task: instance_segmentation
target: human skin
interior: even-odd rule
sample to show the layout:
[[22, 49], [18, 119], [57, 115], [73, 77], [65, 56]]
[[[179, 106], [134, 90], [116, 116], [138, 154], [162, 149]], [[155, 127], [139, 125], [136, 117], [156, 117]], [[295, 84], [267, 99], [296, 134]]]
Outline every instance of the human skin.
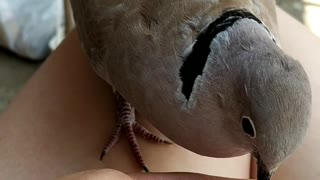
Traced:
[[[70, 175], [81, 180], [83, 174], [94, 180], [110, 177], [110, 173], [121, 173], [110, 170], [91, 171], [87, 174], [86, 170], [107, 168], [124, 172], [141, 179], [146, 174], [138, 174], [140, 170], [133, 157], [126, 140], [123, 136], [111, 152], [105, 156], [104, 161], [99, 161], [99, 156], [103, 147], [113, 130], [115, 118], [115, 100], [111, 88], [91, 70], [75, 33], [73, 31], [56, 51], [52, 54], [35, 74], [12, 102], [6, 111], [1, 115], [0, 124], [0, 179], [18, 180], [23, 179], [52, 179], [81, 171], [86, 171], [82, 174]], [[320, 141], [320, 132], [318, 131], [320, 114], [317, 110], [320, 106], [320, 100], [319, 96], [320, 86], [319, 76], [320, 61], [316, 61], [320, 55], [320, 40], [283, 12], [278, 10], [280, 36], [283, 48], [286, 52], [301, 62], [310, 78], [313, 95], [313, 111], [311, 119], [311, 128], [302, 146], [282, 165], [274, 176], [273, 180], [286, 180], [319, 179], [319, 160], [320, 145], [316, 143]], [[255, 174], [254, 165], [250, 171], [250, 155], [228, 159], [218, 159], [200, 156], [175, 145], [159, 145], [151, 144], [139, 138], [138, 140], [147, 165], [152, 172], [191, 172], [212, 175], [246, 179], [250, 178], [250, 173]], [[161, 136], [143, 117], [138, 115], [138, 120], [153, 132]], [[174, 177], [183, 176], [200, 178], [200, 175], [180, 174]], [[89, 176], [97, 176], [94, 172], [101, 173], [98, 178]], [[152, 174], [145, 178], [154, 178]]]
[[95, 170], [85, 171], [66, 176], [59, 179], [57, 180], [103, 180], [107, 179], [118, 180], [170, 180], [221, 180], [229, 180], [231, 179], [202, 175], [203, 174], [189, 173], [143, 173], [129, 174], [129, 175], [122, 173], [122, 172], [110, 169], [103, 169], [99, 170]]

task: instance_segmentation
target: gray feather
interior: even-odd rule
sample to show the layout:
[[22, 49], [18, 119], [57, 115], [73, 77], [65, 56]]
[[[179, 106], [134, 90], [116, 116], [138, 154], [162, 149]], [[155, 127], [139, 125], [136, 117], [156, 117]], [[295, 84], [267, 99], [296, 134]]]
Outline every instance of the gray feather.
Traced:
[[[218, 157], [228, 157], [240, 155], [249, 152], [258, 152], [266, 167], [269, 171], [273, 170], [293, 152], [301, 142], [307, 130], [310, 113], [311, 99], [310, 85], [306, 74], [301, 65], [283, 52], [279, 45], [274, 1], [266, 0], [156, 0], [72, 0], [75, 19], [79, 36], [88, 55], [92, 66], [99, 76], [106, 80], [110, 84], [157, 128], [172, 140], [188, 149], [203, 155]], [[210, 46], [210, 53], [205, 63], [202, 74], [196, 77], [189, 100], [182, 93], [183, 84], [179, 73], [186, 57], [190, 55], [199, 35], [207, 30], [208, 25], [220, 17], [222, 13], [231, 9], [245, 9], [255, 15], [263, 24], [247, 18], [238, 21], [212, 39]], [[248, 138], [242, 128], [240, 119], [244, 116], [249, 116], [254, 124], [257, 135], [255, 139]], [[274, 37], [278, 44], [273, 42]]]

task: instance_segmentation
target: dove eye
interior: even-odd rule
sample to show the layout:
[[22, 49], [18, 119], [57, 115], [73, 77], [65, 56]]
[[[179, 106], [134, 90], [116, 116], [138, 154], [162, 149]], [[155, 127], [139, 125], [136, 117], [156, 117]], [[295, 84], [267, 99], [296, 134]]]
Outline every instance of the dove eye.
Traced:
[[245, 133], [251, 138], [256, 138], [256, 132], [255, 127], [251, 119], [250, 118], [250, 117], [245, 116], [243, 117], [242, 118], [242, 127]]

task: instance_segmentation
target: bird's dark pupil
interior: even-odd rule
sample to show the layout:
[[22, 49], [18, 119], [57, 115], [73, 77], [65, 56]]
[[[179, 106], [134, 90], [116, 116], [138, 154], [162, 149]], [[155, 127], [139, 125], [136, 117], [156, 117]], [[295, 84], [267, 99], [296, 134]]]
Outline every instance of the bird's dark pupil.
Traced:
[[247, 135], [248, 134], [250, 137], [255, 137], [255, 131], [253, 126], [252, 123], [248, 118], [244, 117], [242, 120], [242, 125], [243, 129]]

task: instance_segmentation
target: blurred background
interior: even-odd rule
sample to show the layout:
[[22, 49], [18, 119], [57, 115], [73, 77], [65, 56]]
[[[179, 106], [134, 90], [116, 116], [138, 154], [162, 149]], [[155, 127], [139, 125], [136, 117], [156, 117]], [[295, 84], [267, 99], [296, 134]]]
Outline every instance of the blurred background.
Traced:
[[[19, 91], [41, 64], [51, 51], [55, 49], [63, 39], [65, 35], [72, 29], [73, 23], [69, 4], [68, 0], [0, 0], [0, 114], [7, 106], [13, 98]], [[277, 4], [283, 9], [299, 21], [304, 24], [315, 34], [320, 38], [320, 0], [277, 0]]]

